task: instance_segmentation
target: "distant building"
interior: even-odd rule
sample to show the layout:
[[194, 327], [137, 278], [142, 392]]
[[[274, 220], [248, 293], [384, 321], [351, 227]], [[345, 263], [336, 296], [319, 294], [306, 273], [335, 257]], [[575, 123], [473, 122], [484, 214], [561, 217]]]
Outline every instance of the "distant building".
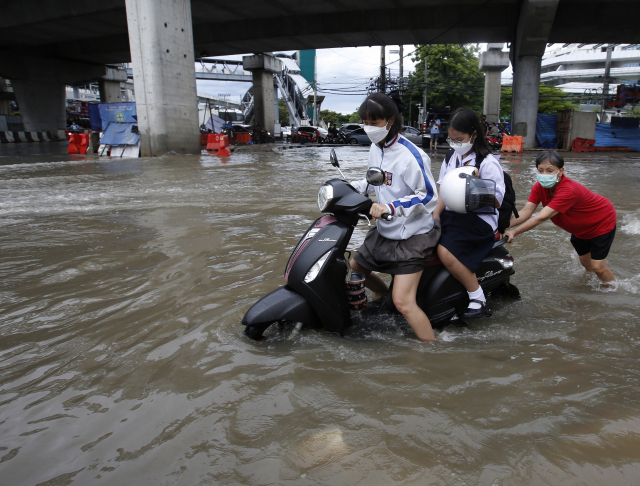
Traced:
[[[554, 44], [547, 47], [541, 63], [541, 83], [558, 87], [567, 93], [585, 94], [585, 99], [594, 94], [593, 104], [598, 104], [596, 97], [602, 93], [605, 68], [607, 44]], [[609, 93], [614, 95], [618, 84], [638, 84], [640, 77], [640, 44], [620, 44], [613, 48], [611, 59]], [[504, 72], [501, 83], [506, 86], [511, 86], [513, 81], [512, 72]]]

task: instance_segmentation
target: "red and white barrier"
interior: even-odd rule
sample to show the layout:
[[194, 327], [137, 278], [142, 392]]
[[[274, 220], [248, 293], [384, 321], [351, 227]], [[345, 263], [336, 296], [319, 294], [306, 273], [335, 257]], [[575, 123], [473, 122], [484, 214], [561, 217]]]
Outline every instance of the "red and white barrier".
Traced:
[[229, 139], [227, 135], [219, 134], [209, 134], [207, 139], [206, 150], [209, 151], [217, 151], [217, 156], [230, 156], [230, 151], [228, 150], [229, 144]]

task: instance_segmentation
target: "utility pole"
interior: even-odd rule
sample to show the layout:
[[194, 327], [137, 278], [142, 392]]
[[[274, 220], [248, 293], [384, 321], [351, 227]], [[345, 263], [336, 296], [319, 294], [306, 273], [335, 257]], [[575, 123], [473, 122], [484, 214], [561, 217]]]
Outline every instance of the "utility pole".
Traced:
[[403, 79], [402, 81], [403, 75], [403, 47], [401, 44], [399, 47], [399, 85], [400, 91], [402, 94], [402, 89]]
[[[428, 71], [428, 67], [426, 55], [424, 61], [425, 62], [424, 67], [424, 79], [423, 96], [422, 119], [419, 115], [419, 124], [426, 126], [427, 116], [427, 87]], [[422, 129], [422, 126], [419, 127]]]
[[380, 90], [383, 94], [384, 93], [386, 92], [386, 82], [385, 77], [386, 79], [385, 57], [385, 52], [386, 46], [381, 46], [380, 70]]
[[427, 103], [427, 89], [428, 69], [427, 60], [425, 56], [424, 74], [424, 78], [423, 99], [423, 108], [426, 115]]
[[611, 60], [613, 47], [608, 45], [607, 50], [604, 78], [603, 87], [602, 101], [600, 119], [600, 123], [604, 123], [605, 121], [606, 98], [607, 98], [609, 91], [610, 72], [611, 64]]
[[318, 120], [317, 113], [317, 85], [314, 81], [314, 103], [313, 122], [314, 126], [317, 126], [317, 118]]
[[318, 126], [317, 123], [318, 119], [317, 112], [317, 56], [315, 56], [314, 59], [314, 112], [313, 116], [314, 122], [314, 126]]
[[410, 87], [410, 94], [409, 113], [409, 125], [412, 126], [412, 120], [411, 116], [412, 106], [412, 97], [413, 89], [414, 88]]

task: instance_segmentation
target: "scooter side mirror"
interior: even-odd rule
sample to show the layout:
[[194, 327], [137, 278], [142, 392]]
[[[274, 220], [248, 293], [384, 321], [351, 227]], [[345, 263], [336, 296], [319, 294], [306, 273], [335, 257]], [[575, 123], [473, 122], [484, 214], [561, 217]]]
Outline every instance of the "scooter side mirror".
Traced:
[[333, 166], [337, 168], [339, 168], [339, 162], [336, 154], [334, 149], [331, 149], [330, 156], [330, 161]]
[[369, 184], [375, 186], [379, 186], [383, 185], [386, 181], [386, 177], [385, 172], [378, 168], [369, 168], [366, 174], [366, 179]]

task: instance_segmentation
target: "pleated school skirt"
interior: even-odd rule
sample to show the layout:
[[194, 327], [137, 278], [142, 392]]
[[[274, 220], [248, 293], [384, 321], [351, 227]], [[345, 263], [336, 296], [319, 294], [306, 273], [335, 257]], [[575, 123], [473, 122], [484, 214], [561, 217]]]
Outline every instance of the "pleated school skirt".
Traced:
[[394, 240], [386, 238], [380, 235], [376, 227], [372, 228], [367, 235], [363, 243], [354, 256], [355, 261], [363, 267], [369, 270], [395, 275], [416, 273], [423, 270], [428, 262], [434, 254], [441, 234], [440, 223], [434, 219], [434, 226], [428, 233], [412, 236], [405, 240]]
[[442, 233], [440, 244], [455, 256], [459, 261], [473, 272], [477, 270], [483, 260], [491, 250], [495, 242], [494, 232], [491, 226], [474, 213], [460, 213], [446, 210], [441, 213]]

